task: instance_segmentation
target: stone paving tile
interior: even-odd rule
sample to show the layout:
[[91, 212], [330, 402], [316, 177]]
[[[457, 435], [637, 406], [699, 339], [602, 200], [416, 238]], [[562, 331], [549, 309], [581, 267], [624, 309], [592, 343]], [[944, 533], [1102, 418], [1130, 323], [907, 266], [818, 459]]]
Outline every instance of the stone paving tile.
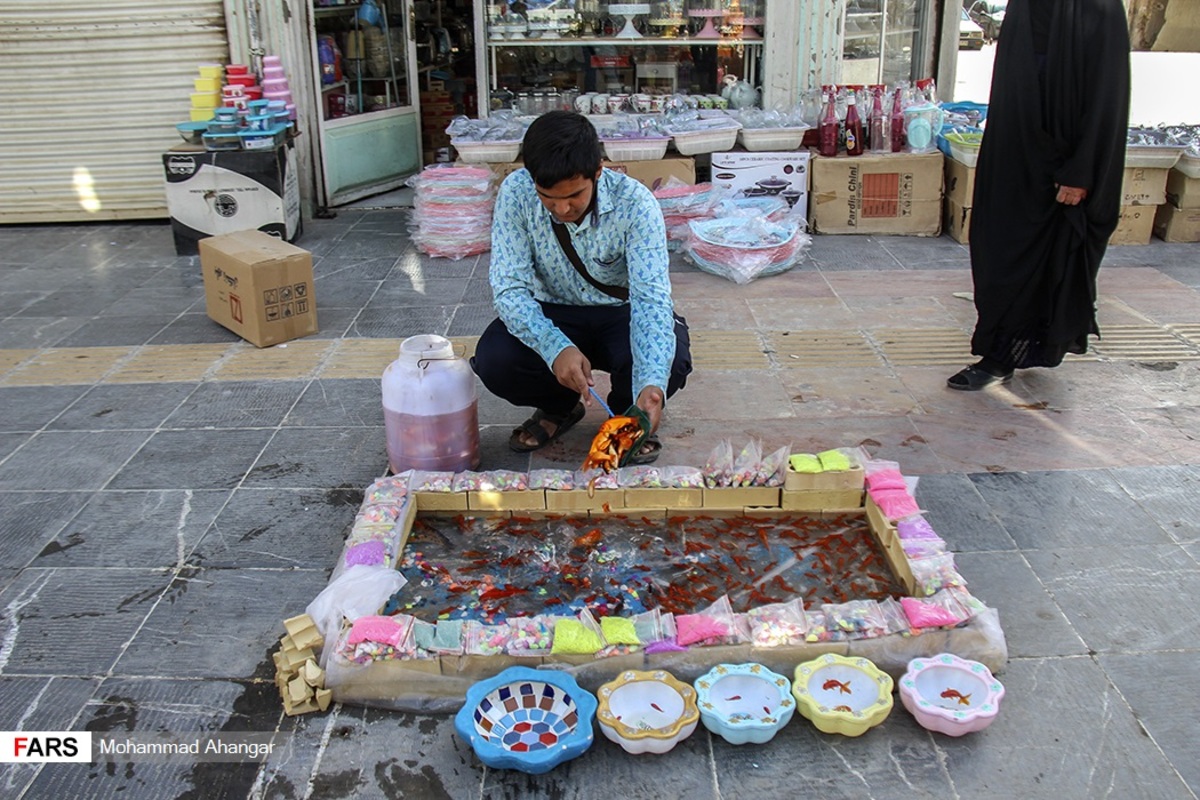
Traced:
[[158, 345], [185, 344], [233, 343], [242, 341], [239, 336], [209, 319], [205, 313], [193, 312], [181, 314], [144, 343]]
[[1142, 509], [1128, 502], [1128, 495], [1107, 471], [1081, 471], [970, 475], [984, 500], [1020, 548], [1027, 551], [1067, 548], [1119, 548], [1129, 545], [1131, 533], [1138, 545], [1162, 545], [1172, 541], [1165, 531]]
[[0, 465], [0, 490], [23, 489], [37, 490], [52, 487], [64, 487], [72, 489], [94, 489], [102, 487], [146, 441], [150, 434], [142, 431], [75, 432], [40, 432]]
[[[1011, 551], [1017, 549], [1015, 542], [986, 503], [976, 487], [967, 476], [959, 474], [936, 474], [919, 477], [914, 495], [927, 520], [942, 536], [951, 550], [957, 553], [980, 551]], [[907, 472], [905, 465], [900, 466]]]
[[1129, 415], [1137, 425], [1149, 438], [1148, 444], [1158, 463], [1200, 463], [1200, 418], [1200, 408], [1175, 406], [1131, 411]]
[[112, 489], [217, 489], [232, 488], [239, 483], [271, 437], [272, 430], [229, 429], [225, 430], [183, 430], [157, 431], [106, 487]]
[[1088, 658], [1014, 659], [999, 677], [1007, 690], [999, 717], [987, 730], [958, 738], [936, 737], [930, 753], [952, 778], [955, 797], [1082, 798], [1104, 796], [1151, 800], [1187, 796], [1188, 791], [1156, 745], [1142, 734], [1140, 723], [1095, 662]]
[[[788, 393], [778, 382], [756, 376], [762, 374], [728, 370], [714, 371], [697, 370], [688, 377], [687, 386], [671, 399], [667, 413], [676, 418], [692, 420], [717, 419], [736, 421], [751, 421], [793, 417]], [[748, 391], [748, 379], [754, 383], [752, 391]]]
[[321, 307], [318, 311], [318, 321], [319, 331], [308, 338], [315, 339], [338, 339], [349, 335], [348, 330], [361, 312], [355, 308], [329, 308]]
[[294, 404], [306, 387], [306, 381], [221, 381], [202, 384], [163, 421], [163, 427], [175, 429], [248, 428], [272, 427], [278, 425]]
[[2, 433], [0, 436], [0, 462], [23, 444], [30, 439], [32, 434], [28, 433]]
[[1195, 681], [1195, 652], [1167, 652], [1154, 655], [1153, 679], [1149, 679], [1145, 654], [1116, 654], [1099, 656], [1099, 663], [1124, 699], [1131, 707], [1139, 723], [1177, 769], [1193, 794], [1200, 792], [1200, 765], [1195, 758], [1196, 727], [1195, 706], [1191, 703], [1182, 703], [1175, 692], [1163, 691], [1163, 686], [1185, 686]]
[[318, 569], [292, 569], [276, 570], [244, 569], [230, 570], [214, 569], [184, 570], [173, 580], [113, 669], [114, 676], [195, 677], [241, 679], [273, 680], [275, 669], [270, 653], [278, 648], [278, 638], [284, 634], [282, 620], [299, 613], [327, 585], [328, 569], [323, 565]]
[[[396, 256], [388, 256], [363, 258], [345, 257], [339, 254], [321, 257], [314, 261], [314, 278], [318, 287], [326, 283], [333, 284], [367, 282], [382, 282], [389, 274], [396, 263]], [[324, 297], [317, 292], [316, 297], [318, 304], [325, 302]]]
[[1119, 409], [1073, 410], [1030, 410], [993, 411], [984, 416], [968, 416], [938, 412], [912, 417], [913, 424], [949, 470], [969, 473], [1053, 469], [1083, 469], [1116, 466], [1136, 466], [1163, 463], [1163, 448]]
[[1022, 385], [1038, 402], [1050, 409], [1099, 409], [1115, 407], [1125, 409], [1156, 407], [1161, 401], [1154, 387], [1154, 373], [1147, 373], [1130, 363], [1086, 363], [1072, 362], [1054, 370], [1027, 370], [1020, 374]]
[[76, 515], [92, 496], [91, 492], [64, 491], [60, 492], [0, 492], [0, 567], [20, 568], [26, 566], [72, 517]]
[[[76, 720], [99, 683], [97, 679], [0, 677], [0, 692], [6, 700], [0, 707], [0, 728], [7, 731], [63, 731], [75, 729]], [[44, 766], [40, 764], [16, 764], [0, 763], [0, 792], [9, 797], [18, 797]]]
[[169, 287], [144, 287], [130, 290], [100, 311], [101, 316], [115, 316], [124, 318], [143, 316], [149, 311], [156, 315], [167, 315], [174, 316], [195, 308], [204, 309], [204, 295], [200, 287], [189, 288]]
[[451, 337], [466, 336], [480, 336], [497, 317], [494, 307], [489, 303], [482, 303], [462, 304], [457, 307], [447, 329], [447, 336]]
[[1200, 542], [1200, 467], [1194, 466], [1170, 466], [1111, 470], [1114, 479], [1137, 503], [1145, 511], [1178, 543], [1187, 544]]
[[43, 546], [31, 565], [35, 567], [94, 567], [173, 568], [181, 566], [229, 498], [229, 492], [185, 489], [169, 491], [98, 491], [78, 514]]
[[18, 314], [26, 308], [40, 301], [49, 295], [49, 291], [27, 290], [23, 291], [0, 291], [0, 318]]
[[[300, 752], [294, 763], [280, 764], [275, 758], [266, 766], [264, 798], [308, 797], [312, 800], [333, 800], [337, 798], [379, 797], [424, 799], [481, 797], [482, 770], [472, 764], [473, 752], [454, 734], [452, 719], [448, 718], [340, 707], [331, 725], [332, 734], [317, 763], [311, 752]], [[305, 792], [305, 784], [311, 780], [311, 794]]]
[[0, 606], [7, 610], [0, 622], [5, 647], [0, 653], [0, 670], [7, 674], [102, 675], [110, 669], [169, 583], [170, 576], [160, 571], [121, 569], [26, 569], [0, 595]]
[[329, 276], [317, 277], [313, 285], [313, 296], [318, 306], [318, 311], [322, 316], [326, 310], [336, 308], [351, 308], [357, 310], [363, 307], [378, 290], [382, 282], [377, 280], [351, 280], [338, 273]]
[[244, 485], [248, 487], [311, 488], [334, 487], [363, 488], [386, 470], [386, 442], [378, 429], [361, 428], [285, 428], [280, 430], [267, 446], [246, 478]]
[[1087, 655], [1088, 648], [1059, 605], [1020, 552], [986, 552], [960, 552], [955, 554], [955, 565], [967, 580], [969, 591], [988, 605], [997, 609], [1011, 659], [1072, 656]]
[[899, 416], [912, 414], [919, 409], [918, 403], [891, 370], [880, 368], [863, 368], [850, 371], [831, 367], [810, 369], [784, 370], [781, 375], [782, 388], [791, 396], [791, 408], [798, 418], [819, 417], [835, 414], [849, 414]]
[[26, 431], [31, 432], [40, 430], [89, 390], [87, 386], [0, 386], [0, 407], [4, 408], [4, 413], [0, 415], [0, 428], [6, 431]]
[[988, 415], [995, 411], [1032, 410], [1039, 401], [1027, 385], [1024, 374], [1018, 372], [1010, 383], [979, 392], [967, 392], [951, 389], [946, 385], [946, 380], [968, 362], [965, 358], [962, 363], [942, 366], [894, 366], [893, 370], [902, 384], [917, 402], [921, 414], [965, 415], [974, 418], [978, 415]]
[[[248, 685], [229, 681], [137, 680], [105, 679], [94, 698], [87, 706], [80, 726], [92, 731], [94, 736], [106, 736], [121, 742], [131, 733], [169, 732], [178, 735], [196, 735], [246, 731], [271, 732], [278, 718], [278, 698], [273, 685]], [[203, 763], [188, 755], [166, 755], [152, 759], [125, 760], [119, 756], [108, 756], [93, 763], [58, 764], [52, 769], [43, 769], [29, 789], [33, 797], [146, 798], [183, 797], [229, 798], [249, 796], [260, 767], [252, 763]]]
[[144, 384], [99, 385], [92, 387], [75, 403], [46, 426], [50, 430], [154, 430], [182, 403], [197, 389], [197, 383], [157, 383], [151, 388]]
[[379, 430], [383, 424], [381, 387], [378, 379], [332, 379], [311, 381], [289, 411], [281, 424], [286, 426], [325, 427], [365, 426]]
[[332, 567], [337, 562], [361, 501], [361, 491], [320, 490], [242, 489], [237, 490], [209, 527], [206, 519], [203, 537], [188, 559], [190, 564], [211, 568], [243, 569]]
[[452, 311], [445, 307], [432, 307], [423, 305], [391, 306], [379, 306], [359, 312], [345, 332], [345, 337], [362, 338], [405, 338], [412, 335], [425, 334], [445, 335], [452, 317]]
[[[859, 326], [860, 319], [849, 311], [841, 297], [823, 297], [776, 299], [766, 297], [748, 301], [710, 302], [699, 298], [678, 304], [677, 309], [692, 321], [689, 310], [692, 304], [699, 304], [702, 308], [710, 305], [715, 308], [714, 315], [722, 324], [712, 326], [729, 330], [747, 326], [750, 320], [742, 315], [741, 305], [748, 306], [755, 327], [767, 330], [853, 330]], [[733, 314], [721, 315], [721, 310], [731, 306]]]
[[37, 348], [52, 347], [74, 331], [86, 321], [81, 318], [59, 317], [25, 317], [15, 316], [0, 320], [0, 348]]
[[[1178, 601], [1183, 598], [1196, 597], [1200, 589], [1200, 572], [1179, 545], [1143, 545], [1124, 542], [1118, 562], [1103, 548], [1048, 549], [1027, 552], [1027, 557], [1034, 570], [1093, 652], [1122, 652], [1177, 649], [1181, 643], [1194, 642], [1200, 633], [1200, 612], [1193, 603]], [[1164, 613], [1164, 604], [1168, 604], [1169, 613]]]

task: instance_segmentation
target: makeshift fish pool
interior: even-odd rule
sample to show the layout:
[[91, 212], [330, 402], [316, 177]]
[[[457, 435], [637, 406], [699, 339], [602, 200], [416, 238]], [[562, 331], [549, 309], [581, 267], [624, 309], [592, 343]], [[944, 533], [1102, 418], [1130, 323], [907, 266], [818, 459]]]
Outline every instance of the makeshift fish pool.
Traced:
[[633, 615], [654, 608], [675, 613], [691, 613], [727, 594], [735, 611], [800, 598], [806, 606], [894, 596], [905, 593], [889, 571], [863, 516], [848, 515], [826, 519], [802, 516], [768, 518], [687, 516], [658, 519], [613, 516], [602, 519], [579, 517], [519, 518], [417, 517], [398, 567], [409, 583], [390, 599], [383, 613], [408, 613], [422, 620], [467, 619], [498, 623], [510, 616], [573, 615], [585, 607], [600, 615]]

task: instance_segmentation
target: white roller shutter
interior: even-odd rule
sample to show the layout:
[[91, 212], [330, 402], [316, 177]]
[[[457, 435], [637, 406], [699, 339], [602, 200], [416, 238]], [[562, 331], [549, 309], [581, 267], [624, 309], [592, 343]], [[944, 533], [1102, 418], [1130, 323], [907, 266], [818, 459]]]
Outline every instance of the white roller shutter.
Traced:
[[190, 98], [199, 63], [227, 63], [229, 51], [223, 0], [42, 0], [34, 3], [0, 3], [0, 179], [0, 223], [104, 220], [166, 217], [162, 153], [181, 141], [173, 126], [189, 118]]

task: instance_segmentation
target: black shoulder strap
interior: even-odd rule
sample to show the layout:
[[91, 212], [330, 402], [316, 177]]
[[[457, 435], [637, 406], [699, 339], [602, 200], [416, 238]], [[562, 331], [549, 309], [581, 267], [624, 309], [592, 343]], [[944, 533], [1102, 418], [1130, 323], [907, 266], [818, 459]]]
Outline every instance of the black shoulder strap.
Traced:
[[629, 290], [625, 287], [621, 287], [602, 283], [596, 280], [588, 271], [583, 263], [574, 246], [566, 226], [552, 221], [551, 225], [565, 255], [579, 274], [591, 285], [600, 291], [610, 296], [623, 301], [629, 301]]

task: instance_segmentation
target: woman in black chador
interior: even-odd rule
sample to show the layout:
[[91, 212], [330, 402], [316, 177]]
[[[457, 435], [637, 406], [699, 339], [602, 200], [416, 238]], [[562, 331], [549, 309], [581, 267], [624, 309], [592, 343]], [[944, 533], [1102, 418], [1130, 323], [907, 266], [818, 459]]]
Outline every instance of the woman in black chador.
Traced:
[[976, 390], [1008, 381], [1016, 368], [1058, 366], [1066, 353], [1086, 353], [1089, 334], [1100, 335], [1095, 319], [1096, 277], [1108, 240], [1118, 223], [1129, 103], [1129, 38], [1122, 0], [1010, 0], [998, 45], [986, 129], [978, 159], [969, 244], [978, 318], [971, 351], [982, 359], [947, 380], [951, 389]]

